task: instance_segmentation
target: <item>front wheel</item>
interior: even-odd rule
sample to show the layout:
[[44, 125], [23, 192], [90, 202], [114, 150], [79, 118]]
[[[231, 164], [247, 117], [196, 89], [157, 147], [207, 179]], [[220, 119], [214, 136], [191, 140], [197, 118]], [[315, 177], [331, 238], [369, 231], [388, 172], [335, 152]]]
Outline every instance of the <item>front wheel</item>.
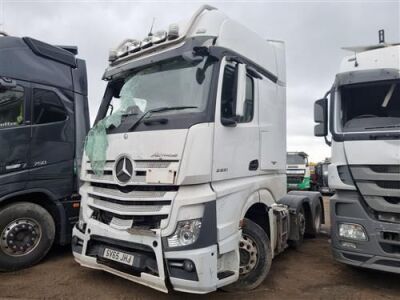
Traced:
[[240, 260], [239, 273], [239, 280], [221, 289], [227, 291], [251, 290], [259, 286], [266, 277], [270, 269], [272, 261], [272, 252], [270, 246], [270, 241], [267, 234], [265, 232], [259, 225], [250, 220], [245, 218], [243, 227], [242, 228], [242, 236], [239, 245]]
[[42, 207], [36, 204], [24, 202], [8, 205], [0, 210], [0, 271], [13, 271], [28, 267], [37, 263], [47, 254], [53, 243], [55, 236], [55, 225], [52, 216]]

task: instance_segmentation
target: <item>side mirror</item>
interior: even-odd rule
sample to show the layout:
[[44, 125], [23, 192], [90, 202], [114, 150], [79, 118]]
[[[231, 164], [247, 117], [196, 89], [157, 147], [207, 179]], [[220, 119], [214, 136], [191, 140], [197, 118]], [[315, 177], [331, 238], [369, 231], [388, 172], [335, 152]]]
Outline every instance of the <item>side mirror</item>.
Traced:
[[15, 80], [5, 77], [0, 77], [0, 90], [8, 90], [16, 87], [17, 85]]
[[238, 63], [236, 69], [236, 76], [235, 80], [236, 86], [236, 96], [235, 115], [238, 116], [243, 116], [244, 114], [245, 99], [246, 93], [246, 75], [247, 71], [246, 69], [246, 65], [241, 63]]
[[318, 137], [327, 136], [328, 132], [328, 101], [327, 97], [322, 99], [318, 100], [314, 103], [314, 121], [319, 124], [317, 124], [314, 128], [314, 135]]

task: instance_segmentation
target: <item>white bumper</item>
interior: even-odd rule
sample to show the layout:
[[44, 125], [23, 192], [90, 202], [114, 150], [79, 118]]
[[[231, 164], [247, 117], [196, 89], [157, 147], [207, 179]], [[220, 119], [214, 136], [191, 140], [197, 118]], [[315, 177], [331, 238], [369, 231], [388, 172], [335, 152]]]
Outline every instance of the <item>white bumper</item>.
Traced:
[[[158, 233], [151, 235], [134, 235], [127, 232], [123, 234], [106, 225], [96, 221], [91, 221], [93, 227], [88, 224], [85, 234], [74, 228], [73, 232], [73, 236], [78, 238], [82, 241], [82, 252], [73, 251], [74, 258], [81, 266], [105, 271], [132, 281], [155, 289], [167, 293], [168, 289], [165, 281], [170, 280], [173, 289], [178, 291], [201, 294], [212, 292], [217, 289], [217, 260], [218, 252], [216, 244], [205, 248], [182, 251], [167, 252], [163, 253], [161, 237]], [[118, 240], [124, 243], [134, 243], [147, 246], [152, 248], [156, 257], [158, 272], [158, 276], [142, 272], [137, 276], [121, 271], [106, 265], [98, 261], [97, 257], [87, 255], [88, 243], [91, 237], [97, 237], [116, 240], [116, 236], [118, 236]], [[168, 271], [163, 267], [167, 264], [167, 260], [181, 260], [184, 259], [189, 259], [195, 264], [198, 280], [188, 280], [168, 276]], [[115, 245], [115, 249], [118, 249], [118, 245]]]

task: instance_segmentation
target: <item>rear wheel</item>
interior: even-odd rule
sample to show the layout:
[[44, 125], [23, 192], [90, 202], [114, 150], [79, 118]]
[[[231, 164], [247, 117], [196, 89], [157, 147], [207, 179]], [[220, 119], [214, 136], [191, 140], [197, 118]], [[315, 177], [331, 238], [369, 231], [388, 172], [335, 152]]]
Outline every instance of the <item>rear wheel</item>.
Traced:
[[248, 219], [244, 219], [244, 224], [242, 228], [242, 236], [239, 245], [240, 260], [239, 273], [239, 279], [234, 283], [222, 288], [223, 290], [228, 291], [250, 290], [259, 286], [266, 277], [270, 269], [272, 261], [272, 254], [270, 246], [270, 242], [268, 236], [262, 228], [257, 224]]
[[314, 238], [320, 233], [322, 221], [322, 208], [320, 203], [318, 203], [316, 208], [315, 209], [315, 214], [313, 219], [311, 218], [308, 220], [307, 225], [307, 237], [312, 238]]
[[0, 271], [12, 271], [28, 267], [37, 263], [47, 254], [53, 243], [55, 235], [55, 226], [54, 221], [50, 214], [42, 207], [32, 203], [22, 202], [9, 205], [0, 210]]

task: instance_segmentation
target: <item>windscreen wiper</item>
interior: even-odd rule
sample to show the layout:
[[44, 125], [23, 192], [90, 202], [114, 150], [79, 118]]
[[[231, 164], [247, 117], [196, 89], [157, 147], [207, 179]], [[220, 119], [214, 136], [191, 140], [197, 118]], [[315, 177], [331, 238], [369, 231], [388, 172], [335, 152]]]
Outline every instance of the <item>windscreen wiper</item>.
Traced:
[[[142, 115], [129, 129], [129, 131], [131, 131], [136, 128], [137, 124], [138, 126], [142, 120], [147, 116], [152, 113], [156, 113], [161, 112], [173, 110], [180, 110], [194, 108], [199, 108], [196, 106], [176, 106], [172, 107], [162, 107], [149, 110]], [[163, 123], [165, 123], [164, 121]]]

